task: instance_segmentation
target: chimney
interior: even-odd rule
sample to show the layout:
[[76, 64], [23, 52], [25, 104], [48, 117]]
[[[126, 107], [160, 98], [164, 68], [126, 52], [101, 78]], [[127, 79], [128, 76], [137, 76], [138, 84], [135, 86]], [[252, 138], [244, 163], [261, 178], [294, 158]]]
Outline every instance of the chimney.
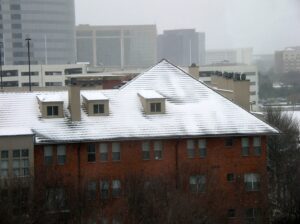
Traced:
[[197, 66], [194, 62], [190, 67], [189, 65], [188, 71], [191, 76], [198, 80], [199, 80], [199, 66]]
[[68, 88], [69, 104], [69, 108], [71, 116], [71, 120], [74, 121], [80, 121], [81, 119], [81, 112], [80, 93], [80, 83], [76, 82], [79, 81], [75, 78], [71, 78], [68, 83]]

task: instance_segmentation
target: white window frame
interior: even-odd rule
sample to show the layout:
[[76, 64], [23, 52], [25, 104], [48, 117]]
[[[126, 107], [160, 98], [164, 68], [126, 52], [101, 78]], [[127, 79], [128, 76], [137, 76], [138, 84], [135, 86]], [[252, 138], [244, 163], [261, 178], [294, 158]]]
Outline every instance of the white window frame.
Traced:
[[260, 175], [257, 173], [246, 173], [244, 174], [244, 178], [245, 190], [248, 191], [259, 191], [260, 189]]
[[58, 145], [57, 148], [57, 164], [62, 165], [64, 165], [66, 162], [66, 145]]
[[161, 141], [154, 141], [154, 159], [157, 160], [162, 160], [163, 156], [163, 142]]

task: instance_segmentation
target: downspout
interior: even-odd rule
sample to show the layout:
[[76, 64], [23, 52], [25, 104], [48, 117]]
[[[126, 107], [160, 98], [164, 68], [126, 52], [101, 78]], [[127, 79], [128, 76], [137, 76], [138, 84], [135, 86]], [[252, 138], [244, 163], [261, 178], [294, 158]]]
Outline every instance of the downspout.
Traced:
[[81, 164], [80, 151], [80, 143], [78, 143], [77, 150], [77, 181], [78, 181], [77, 183], [79, 199], [79, 223], [81, 224], [82, 222], [81, 223], [82, 215], [82, 200], [81, 183], [81, 166], [80, 162]]
[[179, 169], [178, 158], [179, 160], [178, 152], [179, 140], [176, 140], [175, 149], [175, 188], [178, 189], [179, 185]]

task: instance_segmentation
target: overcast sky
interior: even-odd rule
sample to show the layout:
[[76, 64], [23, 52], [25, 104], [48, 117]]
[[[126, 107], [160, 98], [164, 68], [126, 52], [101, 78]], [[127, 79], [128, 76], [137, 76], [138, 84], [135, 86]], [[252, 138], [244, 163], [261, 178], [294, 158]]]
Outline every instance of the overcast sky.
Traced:
[[245, 47], [253, 47], [256, 54], [269, 53], [290, 46], [300, 45], [300, 0], [75, 0], [76, 6], [76, 24], [106, 25], [154, 24], [156, 24], [159, 33], [166, 29], [171, 29], [194, 28], [198, 31], [206, 33], [206, 48], [211, 49]]

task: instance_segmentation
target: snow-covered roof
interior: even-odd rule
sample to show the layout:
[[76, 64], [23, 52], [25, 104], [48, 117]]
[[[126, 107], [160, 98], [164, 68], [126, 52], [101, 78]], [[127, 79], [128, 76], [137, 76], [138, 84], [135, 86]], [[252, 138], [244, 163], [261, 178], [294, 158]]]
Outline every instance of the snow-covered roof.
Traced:
[[33, 135], [33, 131], [32, 133], [31, 129], [26, 128], [12, 127], [7, 127], [5, 128], [0, 128], [0, 137], [11, 136], [20, 136]]
[[38, 101], [45, 102], [61, 102], [64, 100], [62, 99], [60, 94], [55, 93], [51, 92], [53, 93], [37, 94], [38, 95], [36, 97], [40, 100]]
[[102, 92], [98, 91], [96, 93], [94, 92], [82, 92], [81, 94], [85, 99], [90, 101], [103, 100], [108, 100], [108, 99]]
[[[141, 74], [121, 88], [112, 90], [85, 90], [80, 92], [84, 95], [89, 94], [90, 96], [104, 94], [109, 100], [109, 116], [88, 116], [81, 108], [81, 122], [71, 122], [68, 106], [68, 91], [43, 93], [43, 95], [59, 95], [63, 101], [64, 118], [46, 119], [41, 116], [38, 103], [36, 97], [42, 94], [37, 92], [21, 93], [0, 93], [0, 129], [11, 128], [24, 128], [31, 129], [35, 134], [37, 144], [52, 143], [131, 139], [172, 138], [182, 138], [206, 136], [235, 135], [261, 135], [279, 133], [275, 129], [225, 98], [204, 84], [198, 81], [167, 61], [163, 60], [146, 72]], [[165, 106], [166, 110], [164, 114], [145, 114], [138, 93], [145, 90], [152, 90], [165, 97]]]
[[160, 94], [157, 92], [153, 90], [141, 90], [137, 92], [139, 93], [138, 94], [144, 98], [147, 99], [165, 99], [165, 97], [164, 97]]

